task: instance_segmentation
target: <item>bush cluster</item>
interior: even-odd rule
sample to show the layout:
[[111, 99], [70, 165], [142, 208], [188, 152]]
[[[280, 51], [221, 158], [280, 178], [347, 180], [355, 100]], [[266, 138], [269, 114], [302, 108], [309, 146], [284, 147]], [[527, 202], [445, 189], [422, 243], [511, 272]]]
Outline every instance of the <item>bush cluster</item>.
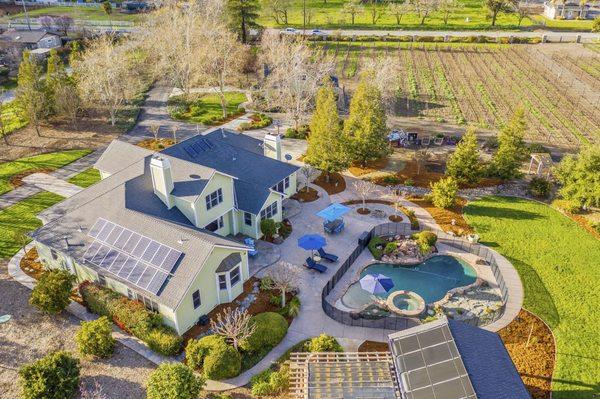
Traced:
[[37, 361], [23, 366], [19, 369], [19, 381], [21, 386], [23, 399], [67, 399], [76, 397], [79, 389], [80, 366], [79, 361], [66, 351], [60, 351], [49, 354]]
[[[296, 317], [299, 313], [301, 307], [301, 303], [299, 297], [295, 296], [288, 302], [284, 308], [280, 310], [280, 314], [281, 314], [285, 317]], [[281, 302], [281, 298], [277, 296], [277, 305], [279, 306]]]
[[219, 380], [236, 376], [240, 373], [241, 367], [241, 355], [231, 346], [226, 343], [224, 337], [217, 335], [209, 335], [197, 340], [193, 339], [189, 341], [185, 351], [186, 355], [187, 364], [194, 369], [202, 369], [203, 373], [206, 378]]
[[74, 336], [80, 353], [85, 356], [94, 356], [104, 358], [110, 357], [114, 351], [115, 341], [112, 335], [111, 321], [106, 316], [102, 316], [96, 320], [85, 322], [86, 321], [81, 322], [81, 326]]
[[300, 139], [306, 139], [310, 133], [310, 129], [309, 125], [301, 125], [297, 130], [293, 128], [288, 128], [285, 133], [285, 137], [287, 138]]
[[272, 219], [262, 219], [260, 223], [260, 229], [263, 234], [268, 238], [273, 237], [273, 235], [277, 233], [277, 226], [276, 222]]
[[270, 396], [277, 395], [287, 390], [289, 386], [289, 366], [283, 365], [277, 372], [271, 369], [268, 369], [256, 375], [251, 378], [251, 391], [254, 396], [259, 397]]
[[96, 314], [107, 317], [113, 321], [123, 330], [130, 333], [148, 344], [151, 349], [165, 356], [174, 356], [181, 350], [182, 340], [172, 329], [162, 324], [162, 316], [145, 308], [142, 303], [127, 298], [109, 289], [87, 282], [79, 285], [79, 290], [87, 309]]
[[250, 116], [250, 122], [244, 122], [239, 125], [238, 129], [242, 131], [256, 129], [264, 128], [272, 124], [273, 119], [269, 116], [262, 113], [255, 113]]
[[75, 276], [64, 270], [55, 269], [45, 272], [40, 278], [37, 284], [32, 291], [29, 303], [46, 313], [55, 314], [60, 312], [68, 306], [70, 302], [70, 295], [73, 284], [76, 278]]
[[529, 190], [531, 194], [535, 197], [542, 198], [548, 198], [552, 190], [552, 184], [549, 180], [543, 179], [545, 178], [534, 177], [531, 181], [529, 185]]
[[288, 326], [287, 322], [283, 316], [277, 313], [271, 312], [265, 312], [253, 316], [250, 320], [250, 324], [255, 326], [255, 329], [253, 333], [246, 341], [242, 343], [242, 349], [248, 352], [255, 353], [265, 350], [265, 348], [271, 348], [277, 345], [285, 336], [287, 332]]
[[322, 334], [317, 337], [312, 338], [307, 344], [307, 348], [309, 352], [343, 352], [343, 348], [334, 337], [324, 334]]
[[437, 235], [430, 231], [423, 231], [418, 233], [413, 234], [412, 237], [417, 243], [422, 254], [428, 253], [437, 241]]
[[373, 236], [370, 240], [368, 246], [368, 248], [375, 259], [380, 259], [383, 255], [383, 249], [386, 244], [386, 242], [382, 237], [378, 236]]
[[150, 374], [147, 386], [147, 399], [197, 399], [205, 382], [203, 378], [194, 374], [193, 370], [187, 366], [180, 363], [162, 363], [157, 369]]

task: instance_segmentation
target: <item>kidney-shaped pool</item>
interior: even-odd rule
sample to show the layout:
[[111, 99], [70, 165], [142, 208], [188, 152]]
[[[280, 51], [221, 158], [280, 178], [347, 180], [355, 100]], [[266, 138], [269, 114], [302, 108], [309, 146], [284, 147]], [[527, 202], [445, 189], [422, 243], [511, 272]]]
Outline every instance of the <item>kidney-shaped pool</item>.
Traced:
[[[400, 265], [377, 263], [366, 267], [361, 273], [361, 278], [368, 274], [382, 274], [392, 279], [395, 285], [388, 293], [375, 295], [381, 299], [386, 299], [392, 292], [403, 290], [415, 292], [423, 298], [426, 303], [433, 303], [443, 298], [449, 290], [458, 287], [466, 286], [475, 282], [477, 274], [474, 268], [464, 261], [449, 255], [439, 255], [430, 258], [421, 263], [413, 265]], [[341, 299], [342, 305], [354, 309], [360, 309], [367, 305], [373, 303], [373, 295], [361, 288], [359, 281], [351, 285]]]

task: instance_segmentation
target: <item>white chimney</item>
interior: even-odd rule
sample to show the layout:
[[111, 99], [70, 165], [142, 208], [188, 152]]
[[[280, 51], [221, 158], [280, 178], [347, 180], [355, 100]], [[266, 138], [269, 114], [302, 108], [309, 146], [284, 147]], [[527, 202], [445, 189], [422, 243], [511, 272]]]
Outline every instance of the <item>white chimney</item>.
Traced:
[[264, 138], [264, 155], [281, 161], [282, 156], [281, 145], [281, 137], [278, 135], [266, 134]]
[[165, 204], [170, 209], [173, 205], [171, 199], [170, 194], [174, 187], [170, 163], [168, 159], [159, 155], [155, 155], [151, 157], [150, 167], [154, 191], [154, 192]]

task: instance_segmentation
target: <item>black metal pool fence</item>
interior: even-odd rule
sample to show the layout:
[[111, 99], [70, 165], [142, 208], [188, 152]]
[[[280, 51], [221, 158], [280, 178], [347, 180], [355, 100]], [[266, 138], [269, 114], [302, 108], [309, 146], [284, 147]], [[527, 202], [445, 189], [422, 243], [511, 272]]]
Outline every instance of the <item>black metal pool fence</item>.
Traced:
[[[370, 231], [366, 231], [360, 236], [356, 247], [324, 287], [322, 291], [322, 307], [325, 313], [334, 320], [349, 326], [375, 328], [393, 330], [402, 330], [421, 324], [418, 319], [392, 315], [381, 318], [368, 318], [356, 312], [341, 310], [335, 306], [326, 298], [366, 247], [373, 236], [409, 236], [415, 232], [408, 223], [384, 223], [373, 227]], [[460, 321], [477, 326], [491, 323], [502, 316], [509, 294], [501, 272], [496, 260], [496, 254], [485, 246], [477, 243], [473, 243], [461, 238], [447, 234], [441, 231], [421, 227], [420, 231], [427, 230], [434, 232], [438, 237], [437, 243], [445, 244], [476, 255], [487, 262], [494, 275], [501, 293], [502, 305], [487, 317], [474, 317]]]

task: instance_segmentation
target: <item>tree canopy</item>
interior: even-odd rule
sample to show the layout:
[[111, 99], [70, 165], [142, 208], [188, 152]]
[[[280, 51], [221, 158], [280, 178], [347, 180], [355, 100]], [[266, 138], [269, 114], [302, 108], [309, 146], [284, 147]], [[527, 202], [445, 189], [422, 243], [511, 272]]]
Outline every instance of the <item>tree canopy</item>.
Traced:
[[558, 192], [566, 199], [574, 201], [580, 206], [589, 206], [600, 207], [600, 146], [590, 146], [583, 149], [578, 156], [567, 155], [554, 170], [554, 174], [562, 186]]
[[461, 140], [456, 147], [455, 151], [451, 154], [447, 162], [446, 169], [446, 175], [454, 177], [459, 182], [475, 183], [478, 181], [481, 174], [481, 163], [480, 163], [476, 137], [474, 128], [469, 128], [463, 136]]
[[498, 137], [498, 150], [493, 156], [490, 170], [491, 174], [503, 179], [512, 179], [520, 176], [520, 168], [526, 149], [523, 139], [527, 128], [524, 111], [522, 108], [517, 110], [507, 125], [502, 128]]
[[260, 5], [258, 0], [227, 0], [226, 7], [229, 24], [232, 30], [238, 34], [238, 38], [244, 43], [248, 42], [249, 29], [258, 28], [259, 26], [256, 21], [259, 17]]

